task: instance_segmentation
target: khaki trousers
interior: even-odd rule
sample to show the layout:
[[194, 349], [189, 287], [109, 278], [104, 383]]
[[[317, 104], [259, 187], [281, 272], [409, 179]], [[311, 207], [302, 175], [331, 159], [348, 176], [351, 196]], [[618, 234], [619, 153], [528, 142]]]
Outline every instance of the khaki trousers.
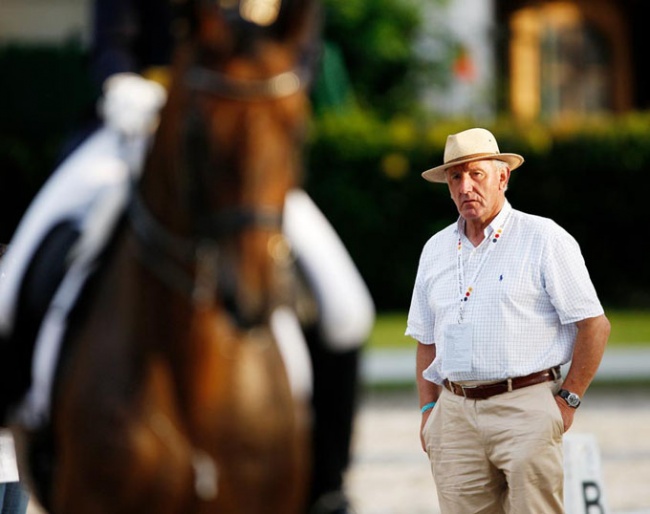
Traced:
[[559, 388], [559, 382], [545, 382], [481, 400], [471, 400], [455, 395], [444, 388], [423, 429], [423, 433], [437, 490], [441, 514], [563, 514], [563, 453], [562, 449], [563, 421], [553, 395]]

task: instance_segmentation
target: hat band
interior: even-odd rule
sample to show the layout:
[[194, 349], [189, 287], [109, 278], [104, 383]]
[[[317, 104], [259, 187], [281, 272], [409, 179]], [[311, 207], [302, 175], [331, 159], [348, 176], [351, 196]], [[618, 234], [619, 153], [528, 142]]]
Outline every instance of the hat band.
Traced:
[[450, 164], [456, 162], [474, 159], [479, 159], [483, 157], [495, 157], [501, 154], [498, 153], [478, 153], [474, 154], [466, 155], [444, 162], [445, 165]]

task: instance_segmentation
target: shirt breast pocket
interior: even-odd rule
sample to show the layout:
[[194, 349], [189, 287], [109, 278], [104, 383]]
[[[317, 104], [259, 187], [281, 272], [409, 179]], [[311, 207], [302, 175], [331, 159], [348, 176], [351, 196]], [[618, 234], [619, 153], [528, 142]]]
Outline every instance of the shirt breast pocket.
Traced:
[[513, 307], [525, 307], [523, 306], [534, 304], [539, 297], [541, 289], [541, 284], [537, 275], [530, 269], [520, 265], [520, 267], [496, 272], [493, 278], [494, 286], [495, 301], [500, 304], [504, 304]]

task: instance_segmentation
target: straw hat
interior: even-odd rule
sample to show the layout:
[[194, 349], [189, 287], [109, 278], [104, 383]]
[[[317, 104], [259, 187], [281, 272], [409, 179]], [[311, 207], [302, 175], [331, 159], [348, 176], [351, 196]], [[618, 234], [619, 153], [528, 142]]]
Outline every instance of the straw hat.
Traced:
[[490, 131], [482, 128], [472, 128], [459, 133], [448, 136], [444, 152], [444, 164], [422, 172], [422, 177], [426, 180], [432, 182], [447, 183], [445, 169], [458, 165], [474, 161], [489, 159], [497, 159], [506, 162], [512, 170], [516, 169], [524, 162], [524, 158], [520, 155], [512, 153], [500, 153], [496, 139]]

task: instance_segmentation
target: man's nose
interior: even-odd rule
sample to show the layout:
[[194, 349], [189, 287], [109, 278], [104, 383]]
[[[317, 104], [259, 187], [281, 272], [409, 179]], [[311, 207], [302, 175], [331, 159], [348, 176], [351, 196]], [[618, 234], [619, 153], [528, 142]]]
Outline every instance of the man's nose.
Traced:
[[460, 179], [460, 183], [459, 192], [464, 194], [472, 191], [473, 187], [473, 184], [471, 178], [468, 174], [461, 174]]

